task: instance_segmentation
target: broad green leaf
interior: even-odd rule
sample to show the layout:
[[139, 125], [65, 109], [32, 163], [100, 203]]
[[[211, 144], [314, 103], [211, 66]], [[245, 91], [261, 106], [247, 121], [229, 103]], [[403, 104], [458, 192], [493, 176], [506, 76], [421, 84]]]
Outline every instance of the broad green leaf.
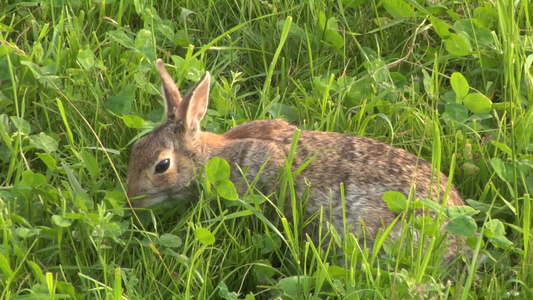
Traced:
[[425, 203], [420, 200], [421, 199], [417, 199], [415, 200], [410, 202], [408, 208], [413, 210], [422, 209], [426, 208], [426, 207]]
[[481, 237], [477, 236], [471, 236], [473, 237], [468, 237], [465, 242], [466, 245], [473, 249], [475, 249], [478, 242], [481, 238], [481, 249], [484, 249], [485, 243], [484, 241]]
[[223, 181], [218, 181], [216, 184], [216, 191], [218, 195], [228, 200], [237, 200], [238, 198], [238, 194], [234, 185], [231, 181], [227, 180], [221, 180]]
[[232, 300], [236, 300], [240, 298], [239, 297], [240, 294], [233, 292], [229, 292], [227, 285], [222, 281], [221, 281], [218, 286], [219, 292], [218, 291], [218, 296], [222, 299]]
[[383, 194], [382, 198], [386, 202], [389, 209], [394, 212], [399, 213], [404, 212], [407, 207], [407, 200], [405, 195], [399, 192], [393, 191], [388, 191]]
[[96, 179], [101, 174], [99, 165], [93, 155], [86, 151], [82, 151], [80, 154], [84, 167], [88, 170], [91, 177], [91, 178]]
[[187, 18], [192, 14], [196, 14], [196, 12], [183, 7], [181, 9], [180, 17], [183, 22], [187, 22]]
[[402, 0], [384, 0], [383, 5], [386, 10], [395, 18], [409, 18], [414, 16], [414, 11], [412, 7], [406, 2]]
[[327, 41], [335, 48], [342, 48], [344, 44], [344, 38], [338, 32], [338, 22], [336, 18], [332, 17], [327, 20], [327, 22], [325, 36]]
[[[253, 271], [254, 271], [256, 277], [258, 277], [260, 281], [271, 278], [276, 274], [277, 270], [271, 265], [270, 261], [266, 260], [259, 260], [254, 263]], [[262, 238], [257, 235], [252, 236], [253, 242], [254, 240], [255, 239], [260, 239]]]
[[347, 7], [355, 8], [367, 2], [367, 0], [343, 0], [341, 1], [344, 6]]
[[135, 39], [135, 48], [147, 58], [151, 61], [153, 61], [156, 59], [156, 55], [153, 42], [154, 43], [152, 34], [149, 30], [143, 29], [141, 29], [138, 33], [137, 37]]
[[74, 197], [73, 202], [78, 209], [82, 211], [87, 212], [93, 208], [94, 204], [94, 203], [89, 196], [86, 191], [80, 191], [75, 194], [75, 199]]
[[229, 100], [229, 96], [226, 90], [217, 82], [215, 82], [214, 86], [210, 94], [211, 103], [213, 104], [216, 110], [220, 115], [221, 116], [226, 116], [230, 110], [231, 108], [230, 102]]
[[118, 215], [122, 215], [124, 210], [122, 208], [125, 203], [126, 205], [126, 198], [124, 192], [120, 191], [107, 191], [104, 197], [105, 200], [109, 201], [112, 207], [116, 208], [116, 212]]
[[23, 239], [30, 238], [40, 233], [40, 229], [34, 228], [18, 227], [15, 231], [16, 235]]
[[57, 169], [57, 162], [53, 156], [47, 153], [37, 153], [37, 156], [43, 161], [49, 170], [56, 171]]
[[[374, 91], [376, 87], [376, 81], [371, 77], [363, 77], [363, 78], [356, 80], [348, 92], [347, 97], [350, 106], [356, 106], [361, 105], [362, 99], [366, 99], [372, 95], [373, 95]], [[374, 107], [370, 107], [371, 110]]]
[[26, 188], [31, 189], [45, 184], [46, 182], [46, 177], [42, 174], [38, 173], [34, 173], [34, 172], [30, 170], [27, 170], [22, 173], [22, 179], [17, 186], [19, 190], [20, 189]]
[[294, 122], [298, 121], [300, 117], [297, 111], [295, 111], [294, 107], [286, 104], [280, 103], [274, 103], [276, 104], [272, 105], [268, 112], [275, 118], [282, 118], [282, 117], [290, 122]]
[[454, 31], [462, 34], [469, 38], [473, 38], [474, 36], [474, 29], [479, 27], [478, 26], [479, 22], [475, 19], [472, 18], [468, 19], [464, 18], [456, 21], [453, 26]]
[[121, 191], [109, 191], [105, 193], [104, 199], [107, 199], [120, 202], [124, 202], [125, 200], [125, 194]]
[[214, 244], [215, 240], [215, 238], [213, 234], [207, 229], [202, 227], [198, 227], [195, 231], [195, 236], [196, 240], [203, 244], [203, 245], [208, 246]]
[[[339, 84], [335, 81], [330, 81], [330, 78], [325, 77], [321, 76], [318, 76], [314, 77], [312, 82], [313, 84], [313, 88], [316, 90], [321, 92], [329, 89], [331, 93], [335, 93], [333, 92], [339, 91]], [[372, 70], [373, 71], [378, 71], [379, 65], [378, 67]], [[370, 67], [368, 63], [366, 62], [365, 61], [365, 65]], [[282, 104], [288, 106], [290, 105]], [[369, 72], [371, 71], [370, 69]]]
[[[389, 79], [389, 71], [387, 67], [386, 66], [385, 62], [386, 61], [381, 58], [377, 58], [375, 59], [369, 60], [364, 63], [367, 67], [368, 72], [372, 74], [373, 74], [374, 79], [378, 82], [382, 82], [390, 80]], [[379, 96], [379, 99], [382, 99], [383, 96]], [[335, 84], [331, 86], [335, 86]], [[384, 95], [383, 92], [382, 95]]]
[[45, 283], [45, 279], [44, 274], [41, 268], [38, 263], [34, 263], [36, 262], [30, 260], [26, 260], [26, 262], [30, 267], [34, 276], [34, 278], [38, 279], [39, 282], [44, 284]]
[[458, 72], [454, 72], [451, 76], [450, 80], [452, 88], [455, 92], [458, 98], [459, 99], [463, 99], [468, 94], [469, 90], [469, 86], [468, 82], [464, 76], [460, 73]]
[[491, 165], [494, 169], [498, 176], [503, 180], [508, 182], [512, 182], [513, 177], [512, 170], [507, 168], [506, 164], [499, 158], [497, 157], [492, 157], [490, 161]]
[[111, 223], [105, 223], [102, 227], [98, 228], [101, 229], [100, 233], [97, 233], [93, 231], [93, 236], [96, 235], [100, 237], [102, 232], [104, 237], [119, 237], [124, 232], [120, 225], [119, 224], [114, 222], [109, 222]]
[[319, 10], [318, 15], [318, 19], [320, 26], [320, 28], [324, 30], [326, 29], [327, 21], [325, 13], [321, 10]]
[[498, 148], [501, 151], [505, 153], [510, 156], [512, 156], [512, 152], [511, 148], [507, 145], [503, 143], [495, 141], [491, 141], [491, 144]]
[[70, 220], [85, 220], [87, 216], [85, 215], [87, 214], [75, 213], [70, 212], [72, 213], [67, 213], [63, 216], [66, 218]]
[[432, 25], [437, 34], [439, 35], [441, 39], [445, 40], [450, 38], [451, 34], [449, 30], [452, 27], [443, 21], [431, 15], [430, 20]]
[[461, 216], [471, 216], [475, 215], [479, 213], [480, 212], [471, 207], [463, 205], [459, 206], [453, 206], [446, 208], [446, 215], [451, 219], [455, 219]]
[[423, 203], [425, 208], [429, 209], [434, 212], [440, 212], [442, 208], [442, 206], [438, 203], [430, 199], [426, 198], [422, 199], [419, 199], [421, 200], [419, 201]]
[[159, 239], [162, 244], [167, 247], [172, 248], [177, 248], [181, 246], [182, 245], [182, 241], [181, 238], [175, 235], [171, 234], [163, 234]]
[[474, 236], [477, 229], [477, 225], [472, 217], [466, 215], [462, 215], [450, 221], [446, 227], [446, 231], [452, 234], [462, 236]]
[[186, 31], [182, 29], [177, 31], [174, 36], [174, 43], [178, 46], [184, 47], [185, 48], [187, 47], [194, 42], [194, 39], [190, 38], [188, 36]]
[[[75, 289], [73, 284], [58, 280], [58, 281], [55, 282], [57, 291], [56, 289], [57, 294], [67, 295], [72, 299], [82, 297], [78, 294], [76, 294], [76, 289]], [[120, 297], [115, 297], [115, 299], [119, 298]]]
[[462, 104], [451, 102], [452, 103], [447, 103], [445, 107], [445, 110], [449, 117], [459, 122], [465, 122], [468, 117], [468, 109]]
[[107, 33], [111, 38], [111, 39], [125, 47], [129, 49], [133, 49], [135, 47], [133, 39], [126, 34], [125, 32], [121, 31], [108, 31]]
[[17, 116], [11, 116], [10, 118], [17, 131], [24, 134], [25, 135], [29, 135], [31, 132], [31, 127], [29, 122]]
[[466, 96], [463, 100], [464, 105], [471, 111], [476, 114], [490, 113], [492, 106], [492, 102], [485, 96], [479, 93], [471, 93]]
[[135, 10], [137, 14], [141, 15], [147, 4], [147, 1], [145, 0], [133, 0], [133, 5], [134, 3]]
[[435, 220], [431, 217], [429, 216], [417, 215], [414, 222], [415, 228], [416, 229], [422, 232], [426, 235], [434, 235], [435, 232], [439, 232], [439, 230], [436, 230], [437, 224]]
[[52, 221], [53, 221], [55, 225], [65, 228], [71, 226], [72, 222], [70, 220], [63, 217], [59, 215], [53, 215], [52, 217]]
[[475, 200], [471, 199], [466, 199], [466, 203], [475, 209], [480, 211], [484, 213], [488, 212], [491, 208], [491, 205]]
[[67, 164], [63, 163], [62, 162], [62, 166], [67, 176], [68, 180], [68, 182], [73, 190], [75, 194], [81, 193], [85, 193], [85, 191], [82, 187], [73, 171], [70, 168]]
[[124, 115], [122, 118], [127, 127], [136, 129], [140, 128], [145, 124], [145, 120], [142, 118], [138, 116], [134, 115]]
[[310, 276], [291, 276], [293, 277], [282, 278], [277, 285], [282, 289], [283, 293], [289, 296], [306, 295], [310, 294], [311, 290], [314, 286], [315, 278]]
[[10, 263], [7, 259], [3, 253], [0, 253], [0, 269], [2, 272], [4, 276], [3, 275], [3, 280], [8, 280], [12, 279], [15, 274], [11, 268]]
[[533, 54], [529, 54], [531, 55], [528, 55], [525, 61], [524, 68], [529, 70], [531, 67], [533, 63]]
[[87, 48], [86, 50], [80, 50], [77, 56], [77, 59], [81, 66], [87, 71], [92, 69], [94, 65], [95, 61], [94, 59], [94, 55], [93, 51]]
[[[399, 72], [390, 72], [389, 75], [394, 84], [397, 88], [400, 88], [404, 86], [408, 85], [409, 82], [405, 76]], [[347, 77], [345, 76], [339, 78], [339, 82]]]
[[29, 136], [31, 146], [34, 148], [43, 150], [48, 153], [55, 152], [58, 148], [58, 141], [42, 132], [41, 132], [37, 135], [35, 135]]
[[[0, 31], [10, 33], [15, 31], [13, 28], [5, 24], [0, 24]], [[10, 48], [6, 46], [7, 49], [1, 49], [4, 47], [0, 47], [0, 57], [1, 56], [9, 54], [12, 50], [13, 51], [15, 50]], [[7, 51], [5, 50], [9, 50], [10, 49], [11, 51]]]
[[36, 64], [30, 61], [21, 61], [20, 63], [28, 67], [32, 73], [35, 79], [40, 83], [50, 88], [55, 89], [62, 89], [63, 87], [62, 80], [59, 76], [55, 76], [51, 74], [49, 69], [55, 66], [55, 64], [48, 65], [49, 70], [45, 69], [46, 67], [41, 68]]
[[456, 21], [461, 20], [462, 20], [463, 16], [456, 12], [450, 9], [447, 9], [446, 12], [452, 19]]
[[330, 45], [334, 48], [338, 49], [343, 47], [344, 45], [344, 39], [337, 31], [329, 30], [328, 30], [325, 35], [326, 39]]
[[494, 219], [485, 223], [485, 228], [484, 235], [490, 238], [497, 236], [505, 235], [505, 228], [503, 224], [500, 220], [496, 219]]
[[5, 163], [10, 161], [13, 153], [11, 152], [9, 148], [4, 145], [0, 145], [0, 161]]
[[10, 213], [12, 214], [9, 214], [9, 218], [14, 222], [18, 224], [22, 225], [26, 227], [32, 227], [32, 226], [26, 219], [21, 216], [14, 213]]
[[263, 195], [259, 195], [252, 193], [247, 195], [246, 196], [246, 197], [241, 200], [245, 201], [247, 203], [257, 205], [259, 205], [267, 201], [268, 199], [269, 198]]
[[261, 249], [261, 254], [267, 254], [273, 252], [281, 247], [281, 240], [278, 235], [270, 236], [262, 236], [258, 234], [254, 234], [253, 239], [254, 243]]
[[339, 279], [341, 280], [347, 276], [351, 273], [351, 270], [350, 270], [346, 268], [334, 265], [329, 265], [327, 268], [327, 274], [333, 278], [335, 279]]
[[206, 167], [206, 174], [207, 178], [211, 183], [216, 185], [217, 182], [229, 180], [230, 174], [230, 168], [229, 163], [225, 160], [218, 157], [213, 157], [208, 163]]
[[488, 240], [492, 243], [492, 244], [496, 246], [501, 248], [508, 249], [512, 248], [513, 244], [513, 242], [509, 240], [504, 236], [502, 235], [498, 235], [500, 236], [496, 236]]
[[493, 219], [485, 223], [484, 235], [489, 238], [489, 241], [494, 245], [501, 248], [508, 249], [512, 248], [513, 242], [507, 239], [504, 225], [501, 221], [497, 219]]
[[481, 45], [482, 44], [487, 45], [491, 45], [495, 42], [493, 33], [491, 30], [484, 28], [476, 28], [474, 31], [475, 37]]
[[[290, 28], [289, 30], [288, 37], [300, 40], [305, 40], [306, 38], [306, 34], [304, 30], [295, 23], [292, 23]], [[285, 25], [286, 20], [280, 20], [277, 24], [278, 30], [282, 31]]]
[[497, 10], [492, 7], [491, 4], [487, 3], [484, 7], [478, 7], [474, 9], [474, 18], [485, 28], [490, 29], [494, 29], [494, 25], [496, 21], [497, 23], [498, 18], [498, 14]]
[[452, 54], [458, 56], [464, 56], [469, 54], [469, 46], [464, 37], [458, 34], [453, 34], [452, 33], [451, 38], [444, 40], [446, 50]]
[[121, 91], [117, 94], [108, 98], [105, 107], [109, 110], [116, 115], [128, 115], [131, 109], [131, 105], [135, 98], [135, 92], [136, 88], [135, 84], [130, 84], [123, 87]]
[[165, 37], [167, 39], [170, 41], [174, 41], [174, 32], [173, 27], [172, 27], [162, 23], [157, 26], [156, 27], [158, 32], [162, 33]]

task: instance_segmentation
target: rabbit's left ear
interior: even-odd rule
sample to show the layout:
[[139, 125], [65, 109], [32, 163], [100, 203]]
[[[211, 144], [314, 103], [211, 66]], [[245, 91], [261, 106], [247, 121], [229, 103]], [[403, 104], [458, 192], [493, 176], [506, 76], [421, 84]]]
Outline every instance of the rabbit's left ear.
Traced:
[[162, 88], [165, 100], [166, 116], [167, 122], [173, 122], [177, 121], [180, 104], [182, 103], [182, 98], [180, 92], [169, 73], [167, 71], [162, 60], [158, 58], [157, 63], [157, 70], [160, 75], [162, 82]]
[[178, 119], [182, 121], [186, 131], [194, 133], [200, 131], [200, 123], [206, 112], [208, 104], [210, 83], [210, 75], [208, 71], [191, 89], [184, 98], [180, 105]]

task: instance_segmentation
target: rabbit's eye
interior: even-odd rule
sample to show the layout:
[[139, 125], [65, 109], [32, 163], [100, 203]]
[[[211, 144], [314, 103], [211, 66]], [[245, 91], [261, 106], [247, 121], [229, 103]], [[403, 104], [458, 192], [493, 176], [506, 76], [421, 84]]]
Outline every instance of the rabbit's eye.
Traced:
[[163, 159], [156, 164], [155, 169], [155, 173], [163, 173], [163, 172], [167, 171], [170, 165], [170, 160], [168, 159]]

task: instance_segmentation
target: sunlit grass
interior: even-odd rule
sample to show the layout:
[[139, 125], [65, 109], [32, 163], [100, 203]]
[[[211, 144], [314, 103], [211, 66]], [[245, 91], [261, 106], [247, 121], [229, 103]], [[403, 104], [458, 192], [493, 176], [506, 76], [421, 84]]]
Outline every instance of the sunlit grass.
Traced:
[[[533, 186], [532, 129], [533, 116], [532, 27], [533, 6], [527, 1], [442, 1], [438, 4], [408, 1], [227, 1], [15, 1], [0, 4], [0, 277], [0, 299], [23, 296], [89, 298], [234, 299], [309, 298], [532, 298], [531, 190]], [[405, 235], [398, 241], [390, 241], [385, 230], [376, 238], [378, 246], [372, 248], [369, 241], [325, 227], [316, 228], [323, 245], [313, 244], [302, 229], [307, 224], [327, 224], [328, 216], [318, 213], [308, 220], [297, 210], [286, 216], [276, 206], [282, 201], [298, 202], [291, 190], [291, 173], [286, 171], [281, 195], [262, 195], [253, 187], [236, 202], [225, 200], [199, 182], [199, 196], [150, 210], [129, 211], [124, 193], [127, 164], [133, 141], [162, 121], [163, 105], [154, 59], [162, 57], [183, 93], [207, 71], [214, 75], [209, 109], [202, 125], [208, 131], [221, 132], [248, 120], [282, 117], [302, 129], [334, 131], [375, 138], [421, 156], [451, 177], [469, 205], [481, 212], [474, 216], [483, 240], [471, 238], [474, 253], [488, 257], [478, 269], [465, 254], [442, 268], [444, 249], [428, 235], [430, 254], [415, 246], [413, 235]], [[416, 222], [414, 216], [406, 215], [397, 221], [406, 229]], [[453, 84], [459, 72], [466, 80]]]

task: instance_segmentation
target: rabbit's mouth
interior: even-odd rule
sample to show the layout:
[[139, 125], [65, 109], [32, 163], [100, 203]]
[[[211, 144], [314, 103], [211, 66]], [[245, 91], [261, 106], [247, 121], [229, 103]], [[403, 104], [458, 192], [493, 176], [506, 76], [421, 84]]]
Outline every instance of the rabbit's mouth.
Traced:
[[157, 193], [140, 196], [138, 197], [130, 198], [132, 207], [135, 208], [146, 208], [154, 205], [160, 203], [173, 201], [181, 198], [188, 195], [189, 193], [180, 190], [174, 189], [167, 189]]
[[145, 208], [153, 205], [159, 203], [165, 202], [169, 200], [170, 196], [168, 192], [164, 192], [166, 193], [161, 193], [149, 195], [142, 196], [131, 199], [131, 204], [133, 208]]

